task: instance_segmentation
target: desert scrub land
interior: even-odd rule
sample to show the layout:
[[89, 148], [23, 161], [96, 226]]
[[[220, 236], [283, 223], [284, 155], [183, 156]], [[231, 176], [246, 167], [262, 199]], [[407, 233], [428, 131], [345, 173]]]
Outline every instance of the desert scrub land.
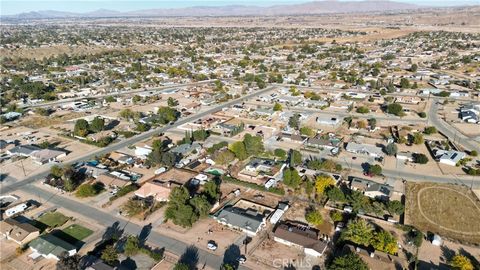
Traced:
[[424, 232], [433, 232], [450, 239], [473, 244], [480, 244], [480, 200], [466, 187], [455, 185], [445, 185], [429, 183], [408, 183], [406, 190], [406, 210], [405, 223], [413, 225]]

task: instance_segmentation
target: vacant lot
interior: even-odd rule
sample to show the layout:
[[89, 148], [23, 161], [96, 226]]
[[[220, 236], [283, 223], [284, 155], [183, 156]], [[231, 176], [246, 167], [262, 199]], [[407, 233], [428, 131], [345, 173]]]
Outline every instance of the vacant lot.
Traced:
[[94, 232], [93, 231], [89, 229], [84, 227], [77, 224], [73, 224], [64, 229], [63, 232], [68, 235], [73, 237], [78, 240], [82, 240], [86, 238], [92, 234]]
[[407, 183], [406, 206], [406, 223], [411, 224], [415, 226], [424, 232], [428, 231], [436, 233], [444, 237], [450, 238], [472, 243], [480, 243], [480, 203], [477, 197], [471, 191], [464, 187], [453, 185], [443, 185], [427, 183]]
[[60, 226], [64, 224], [68, 221], [69, 218], [59, 212], [50, 212], [43, 214], [39, 219], [38, 217], [38, 221], [52, 228]]

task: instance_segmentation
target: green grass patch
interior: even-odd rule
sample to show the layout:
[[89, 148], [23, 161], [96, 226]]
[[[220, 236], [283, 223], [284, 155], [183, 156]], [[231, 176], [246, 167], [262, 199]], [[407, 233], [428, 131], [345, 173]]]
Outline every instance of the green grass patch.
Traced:
[[38, 221], [46, 225], [51, 228], [54, 228], [62, 225], [66, 223], [69, 219], [68, 217], [59, 212], [49, 212], [42, 215], [42, 216], [38, 218]]
[[272, 193], [279, 195], [284, 195], [285, 193], [284, 189], [279, 187], [272, 187], [268, 189], [263, 186], [264, 185], [259, 185], [254, 183], [243, 181], [224, 175], [222, 178], [223, 181], [253, 189]]
[[68, 235], [78, 240], [82, 240], [86, 238], [92, 234], [94, 232], [93, 231], [89, 229], [77, 224], [73, 224], [64, 229], [63, 232]]

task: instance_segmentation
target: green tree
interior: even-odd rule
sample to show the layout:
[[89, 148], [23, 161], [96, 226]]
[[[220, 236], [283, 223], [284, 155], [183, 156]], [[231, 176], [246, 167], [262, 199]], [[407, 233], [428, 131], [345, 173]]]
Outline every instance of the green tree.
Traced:
[[53, 165], [50, 169], [50, 175], [51, 173], [54, 177], [58, 178], [62, 177], [63, 173], [63, 169], [57, 165]]
[[80, 119], [76, 121], [74, 128], [74, 134], [77, 136], [84, 137], [87, 135], [88, 135], [89, 126], [88, 122], [84, 119]]
[[301, 178], [298, 172], [295, 168], [285, 168], [283, 172], [283, 180], [284, 184], [288, 186], [293, 188], [297, 188], [300, 184], [301, 182]]
[[424, 133], [428, 135], [437, 133], [437, 129], [433, 126], [428, 126], [430, 127], [426, 127], [424, 131]]
[[105, 102], [109, 103], [116, 102], [116, 98], [115, 98], [112, 96], [108, 96], [105, 98]]
[[278, 148], [274, 150], [274, 155], [277, 157], [281, 159], [285, 159], [287, 155], [287, 152], [284, 150], [280, 148]]
[[221, 165], [226, 165], [231, 163], [235, 158], [235, 154], [231, 151], [227, 149], [225, 150], [216, 152], [213, 158], [215, 162]]
[[307, 211], [305, 215], [305, 218], [307, 222], [315, 226], [321, 225], [323, 222], [323, 217], [321, 213], [317, 210], [316, 209], [312, 209], [308, 211]]
[[290, 127], [295, 129], [298, 130], [300, 125], [300, 114], [297, 113], [295, 114], [289, 118], [288, 124]]
[[403, 116], [403, 108], [400, 104], [396, 103], [392, 103], [387, 106], [387, 113], [392, 114], [398, 116]]
[[106, 263], [109, 265], [114, 265], [115, 263], [118, 259], [118, 253], [116, 249], [113, 245], [109, 245], [102, 251], [101, 255], [101, 259]]
[[359, 107], [356, 109], [357, 114], [358, 113], [365, 114], [370, 112], [370, 111], [367, 107], [363, 106]]
[[388, 201], [386, 205], [387, 209], [387, 210], [390, 214], [395, 215], [393, 214], [399, 215], [403, 214], [404, 210], [404, 206], [403, 205], [400, 201], [396, 200], [390, 200], [392, 201]]
[[262, 139], [260, 136], [253, 136], [247, 133], [244, 137], [243, 142], [244, 143], [246, 152], [248, 156], [255, 155], [257, 155], [263, 152], [264, 152], [264, 147]]
[[293, 167], [302, 164], [302, 154], [297, 150], [291, 150], [290, 153], [290, 167]]
[[411, 87], [410, 86], [409, 80], [406, 78], [401, 78], [400, 83], [400, 87], [404, 89], [407, 88]]
[[198, 195], [191, 199], [190, 198], [190, 203], [194, 208], [197, 215], [201, 218], [208, 216], [208, 214], [212, 206], [209, 202], [206, 196], [202, 195]]
[[315, 135], [315, 131], [312, 129], [308, 127], [305, 126], [300, 128], [300, 134], [310, 137], [316, 136]]
[[77, 254], [70, 256], [66, 251], [59, 256], [59, 260], [57, 261], [56, 268], [58, 270], [79, 270], [83, 268], [80, 265], [80, 256]]
[[409, 70], [412, 72], [415, 72], [413, 73], [417, 72], [418, 66], [417, 64], [412, 64]]
[[349, 222], [345, 230], [342, 232], [341, 237], [342, 240], [347, 240], [359, 245], [369, 246], [373, 237], [373, 233], [374, 229], [372, 225], [363, 219], [359, 218]]
[[214, 181], [208, 181], [203, 187], [203, 193], [208, 197], [210, 202], [217, 201], [219, 197], [220, 193], [220, 186]]
[[343, 220], [343, 216], [342, 212], [334, 210], [333, 209], [330, 213], [330, 216], [333, 222], [338, 222]]
[[282, 111], [283, 109], [282, 105], [279, 103], [275, 103], [273, 109], [275, 111]]
[[229, 150], [233, 152], [236, 155], [234, 156], [240, 160], [245, 160], [248, 156], [245, 147], [244, 143], [242, 141], [238, 141], [233, 143], [229, 146]]
[[346, 199], [345, 195], [341, 190], [340, 188], [333, 186], [331, 186], [326, 189], [326, 194], [329, 199], [335, 202], [344, 202]]
[[419, 153], [415, 153], [414, 155], [413, 153], [413, 158], [415, 163], [424, 164], [428, 163], [429, 160], [427, 156], [423, 154]]
[[424, 139], [422, 133], [418, 132], [415, 132], [413, 135], [413, 143], [417, 145], [423, 144], [424, 143]]
[[385, 147], [385, 151], [388, 156], [393, 156], [397, 154], [398, 150], [398, 148], [396, 144], [395, 143], [391, 143], [389, 144]]
[[169, 97], [167, 100], [167, 103], [169, 107], [174, 107], [178, 105], [179, 104], [178, 100], [174, 99], [173, 97]]
[[124, 254], [127, 256], [132, 256], [137, 254], [138, 253], [140, 249], [140, 245], [138, 237], [133, 235], [129, 235], [124, 245]]
[[368, 167], [368, 173], [376, 176], [382, 174], [382, 168], [381, 166], [377, 164], [373, 165], [370, 164]]
[[473, 151], [470, 151], [469, 155], [475, 157], [479, 156], [478, 155], [478, 152], [475, 150], [471, 150]]
[[369, 268], [368, 266], [357, 254], [353, 253], [349, 253], [349, 254], [337, 257], [335, 257], [331, 263], [327, 266], [327, 270], [347, 270], [345, 269], [352, 270], [368, 270]]
[[96, 116], [92, 121], [89, 127], [92, 132], [96, 133], [101, 131], [104, 130], [105, 124], [105, 122], [103, 118]]

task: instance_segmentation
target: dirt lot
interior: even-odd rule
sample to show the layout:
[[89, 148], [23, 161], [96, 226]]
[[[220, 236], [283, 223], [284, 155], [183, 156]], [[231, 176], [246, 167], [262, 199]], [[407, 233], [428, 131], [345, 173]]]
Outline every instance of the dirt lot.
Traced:
[[436, 233], [443, 237], [477, 244], [480, 243], [480, 203], [477, 197], [470, 191], [467, 188], [453, 185], [443, 185], [427, 183], [408, 183], [406, 187], [406, 212], [405, 223], [413, 225], [425, 232], [428, 231]]

